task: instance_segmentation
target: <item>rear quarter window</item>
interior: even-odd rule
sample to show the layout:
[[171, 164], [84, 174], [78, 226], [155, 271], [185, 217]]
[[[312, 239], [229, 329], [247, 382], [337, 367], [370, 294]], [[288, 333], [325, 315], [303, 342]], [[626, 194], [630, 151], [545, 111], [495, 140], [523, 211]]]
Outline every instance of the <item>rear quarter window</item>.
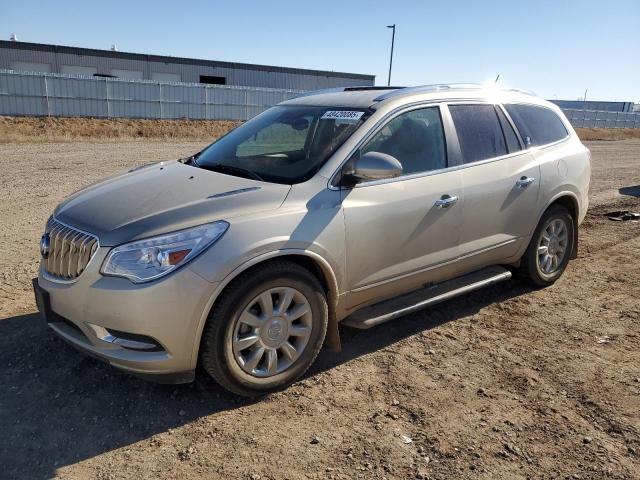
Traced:
[[549, 144], [563, 139], [568, 136], [568, 132], [564, 124], [555, 112], [550, 109], [538, 106], [522, 104], [506, 104], [505, 107], [519, 131], [524, 141], [527, 146], [539, 146]]

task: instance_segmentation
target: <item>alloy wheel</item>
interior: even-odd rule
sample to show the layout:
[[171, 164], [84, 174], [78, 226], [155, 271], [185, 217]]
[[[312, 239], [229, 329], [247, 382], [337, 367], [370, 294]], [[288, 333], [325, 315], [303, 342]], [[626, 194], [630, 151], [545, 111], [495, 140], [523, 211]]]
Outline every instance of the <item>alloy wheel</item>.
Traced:
[[557, 271], [561, 266], [567, 252], [569, 238], [567, 225], [562, 219], [556, 218], [552, 218], [548, 223], [543, 230], [540, 237], [537, 251], [538, 267], [541, 272], [546, 275], [551, 275]]
[[235, 321], [232, 339], [232, 349], [235, 360], [244, 372], [257, 377], [270, 377], [286, 370], [302, 355], [309, 341], [312, 331], [312, 315], [310, 303], [302, 293], [291, 287], [275, 287], [263, 292], [250, 301]]

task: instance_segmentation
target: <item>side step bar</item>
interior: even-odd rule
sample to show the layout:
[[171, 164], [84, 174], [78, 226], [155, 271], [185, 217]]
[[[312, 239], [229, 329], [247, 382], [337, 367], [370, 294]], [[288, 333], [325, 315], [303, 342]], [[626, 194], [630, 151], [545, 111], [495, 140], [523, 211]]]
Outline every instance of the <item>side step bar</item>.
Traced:
[[356, 329], [367, 329], [383, 323], [425, 308], [430, 306], [490, 285], [509, 279], [513, 276], [510, 271], [500, 266], [492, 266], [456, 278], [369, 306], [355, 312], [340, 323]]

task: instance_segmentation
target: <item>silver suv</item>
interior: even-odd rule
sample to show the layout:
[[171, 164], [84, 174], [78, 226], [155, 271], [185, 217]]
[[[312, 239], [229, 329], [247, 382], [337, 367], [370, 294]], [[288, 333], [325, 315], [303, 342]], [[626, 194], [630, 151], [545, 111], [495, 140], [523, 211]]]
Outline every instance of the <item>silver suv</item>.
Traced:
[[309, 369], [322, 346], [339, 349], [338, 323], [365, 329], [432, 304], [511, 277], [517, 271], [538, 287], [553, 284], [576, 254], [578, 227], [587, 210], [591, 157], [558, 107], [524, 92], [469, 85], [441, 85], [400, 89], [350, 88], [315, 93], [278, 104], [239, 127], [190, 158], [143, 166], [79, 191], [55, 208], [41, 241], [42, 262], [34, 287], [39, 308], [51, 328], [71, 345], [131, 373], [164, 382], [190, 382], [199, 364], [225, 388], [242, 395], [258, 395], [287, 386]]

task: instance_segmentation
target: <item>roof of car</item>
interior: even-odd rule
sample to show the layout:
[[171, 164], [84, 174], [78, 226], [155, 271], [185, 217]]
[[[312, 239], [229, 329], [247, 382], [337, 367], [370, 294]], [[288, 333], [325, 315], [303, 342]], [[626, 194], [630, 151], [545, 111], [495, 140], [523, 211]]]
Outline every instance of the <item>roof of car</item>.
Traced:
[[368, 108], [386, 101], [405, 99], [431, 99], [435, 100], [442, 99], [481, 99], [492, 98], [499, 102], [527, 99], [536, 103], [541, 102], [534, 94], [523, 90], [499, 87], [494, 85], [470, 84], [440, 84], [412, 87], [348, 87], [310, 92], [281, 103], [280, 105], [295, 105], [364, 108]]
[[392, 89], [368, 88], [363, 88], [354, 89], [344, 88], [340, 88], [308, 92], [299, 96], [281, 103], [281, 105], [329, 106], [334, 107], [368, 108], [375, 102], [375, 98], [393, 91]]

